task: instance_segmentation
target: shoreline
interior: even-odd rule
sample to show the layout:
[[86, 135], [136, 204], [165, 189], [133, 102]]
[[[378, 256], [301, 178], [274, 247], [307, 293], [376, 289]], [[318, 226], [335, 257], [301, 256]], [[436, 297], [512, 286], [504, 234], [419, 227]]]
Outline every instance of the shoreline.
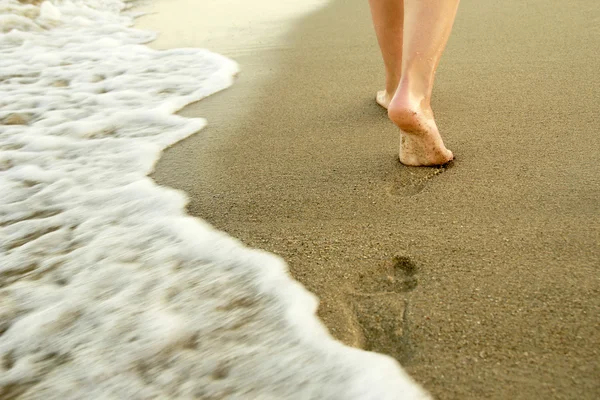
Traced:
[[1, 27], [10, 33], [0, 38], [5, 74], [1, 88], [6, 109], [0, 115], [1, 179], [8, 191], [2, 198], [0, 280], [1, 292], [0, 398], [30, 398], [45, 394], [49, 398], [96, 398], [108, 394], [122, 398], [222, 398], [226, 397], [388, 399], [424, 400], [430, 397], [389, 357], [349, 348], [333, 340], [316, 316], [317, 299], [289, 276], [286, 262], [270, 253], [251, 248], [186, 212], [187, 194], [158, 184], [149, 177], [163, 150], [204, 128], [206, 120], [173, 115], [179, 108], [229, 87], [239, 65], [214, 52], [194, 48], [153, 51], [145, 45], [153, 34], [131, 28], [131, 15], [121, 15], [122, 1], [110, 0], [101, 4], [43, 3], [39, 6], [11, 3], [2, 12]]
[[[250, 49], [229, 50], [243, 70], [233, 88], [185, 108], [181, 115], [206, 117], [209, 123], [203, 132], [166, 151], [153, 176], [161, 184], [186, 191], [190, 195], [189, 211], [248, 245], [281, 255], [289, 264], [293, 276], [321, 299], [319, 315], [334, 336], [347, 344], [396, 356], [410, 374], [436, 397], [451, 399], [561, 397], [595, 398], [600, 392], [597, 380], [599, 335], [594, 329], [594, 317], [600, 309], [594, 265], [598, 263], [598, 167], [593, 164], [594, 125], [599, 121], [591, 107], [577, 108], [573, 87], [593, 102], [599, 92], [583, 78], [592, 76], [581, 54], [572, 52], [575, 43], [590, 43], [585, 12], [555, 1], [538, 13], [516, 2], [483, 6], [473, 1], [462, 1], [455, 27], [439, 70], [434, 97], [434, 110], [445, 140], [458, 157], [452, 169], [405, 168], [396, 162], [397, 133], [373, 99], [382, 81], [382, 66], [365, 3], [334, 1], [302, 18], [280, 42]], [[572, 18], [559, 22], [568, 37], [553, 31], [540, 35], [555, 8]], [[519, 39], [529, 31], [539, 36], [535, 53]], [[570, 81], [548, 79], [557, 71], [576, 73]], [[577, 142], [564, 143], [564, 132], [576, 132]], [[574, 166], [567, 154], [577, 154], [582, 163]]]

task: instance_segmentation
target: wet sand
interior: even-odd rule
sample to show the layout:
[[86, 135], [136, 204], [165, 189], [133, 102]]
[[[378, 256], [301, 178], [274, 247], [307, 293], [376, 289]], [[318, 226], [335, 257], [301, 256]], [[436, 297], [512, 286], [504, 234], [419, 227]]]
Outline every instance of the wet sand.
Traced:
[[[238, 60], [243, 71], [233, 88], [186, 108], [181, 114], [208, 118], [208, 128], [167, 151], [153, 176], [159, 183], [184, 190], [191, 196], [189, 211], [250, 245], [278, 253], [288, 262], [293, 276], [321, 298], [320, 316], [336, 338], [348, 344], [389, 354], [397, 358], [413, 377], [439, 399], [596, 399], [600, 397], [600, 218], [599, 117], [600, 80], [597, 48], [599, 5], [588, 1], [508, 1], [498, 3], [462, 0], [454, 30], [438, 71], [433, 107], [446, 144], [457, 156], [449, 168], [408, 168], [397, 161], [398, 132], [373, 99], [383, 82], [383, 70], [365, 0], [333, 0], [329, 5], [302, 18], [282, 37], [248, 47], [234, 47], [235, 35], [222, 42], [214, 40], [209, 48]], [[181, 25], [175, 33], [157, 19], [151, 26], [185, 44], [203, 47], [207, 44], [194, 41], [194, 27]], [[253, 34], [251, 27], [238, 35]]]

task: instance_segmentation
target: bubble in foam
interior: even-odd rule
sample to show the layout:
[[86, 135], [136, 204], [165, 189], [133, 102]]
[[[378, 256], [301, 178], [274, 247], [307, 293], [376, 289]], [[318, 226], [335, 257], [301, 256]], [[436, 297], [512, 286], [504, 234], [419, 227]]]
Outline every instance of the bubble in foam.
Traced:
[[129, 28], [132, 19], [122, 13], [127, 4], [117, 0], [65, 0], [49, 2], [1, 0], [0, 9], [0, 87], [0, 373], [0, 397], [27, 399], [131, 398], [266, 398], [422, 399], [428, 396], [389, 358], [346, 347], [332, 340], [315, 316], [317, 299], [288, 277], [286, 264], [274, 255], [244, 247], [234, 239], [185, 214], [186, 195], [154, 184], [147, 176], [163, 149], [201, 129], [206, 121], [172, 115], [180, 108], [229, 86], [238, 68], [234, 62], [203, 49], [182, 49], [158, 52], [141, 45], [154, 35]]

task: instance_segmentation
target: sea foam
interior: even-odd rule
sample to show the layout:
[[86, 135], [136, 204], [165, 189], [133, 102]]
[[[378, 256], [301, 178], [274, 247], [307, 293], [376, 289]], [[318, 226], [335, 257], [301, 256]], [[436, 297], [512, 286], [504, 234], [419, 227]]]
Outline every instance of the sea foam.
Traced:
[[173, 115], [180, 108], [231, 85], [238, 65], [223, 57], [202, 49], [152, 50], [143, 45], [155, 37], [150, 33], [131, 29], [132, 18], [123, 12], [127, 5], [119, 0], [26, 1], [0, 0], [0, 305], [0, 399], [216, 399], [423, 399], [428, 397], [391, 358], [343, 346], [332, 339], [315, 316], [317, 299], [288, 276], [286, 263], [272, 254], [249, 248], [198, 219], [185, 215], [186, 194], [158, 186], [148, 176], [163, 149], [200, 130], [206, 121]]

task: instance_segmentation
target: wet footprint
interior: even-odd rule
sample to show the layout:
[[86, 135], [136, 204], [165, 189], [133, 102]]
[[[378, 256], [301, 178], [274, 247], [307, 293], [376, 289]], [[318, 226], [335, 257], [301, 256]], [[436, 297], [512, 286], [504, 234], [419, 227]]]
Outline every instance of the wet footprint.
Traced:
[[450, 163], [437, 167], [414, 167], [400, 166], [393, 173], [389, 174], [392, 175], [389, 180], [391, 182], [388, 187], [388, 194], [392, 196], [400, 196], [404, 197], [409, 196], [413, 196], [421, 192], [426, 186], [428, 182], [436, 176], [442, 173], [453, 166], [452, 160]]
[[412, 291], [417, 287], [418, 281], [416, 276], [418, 269], [416, 265], [409, 256], [397, 255], [375, 270], [373, 274], [369, 276], [361, 276], [360, 287], [358, 291], [363, 294], [386, 293], [403, 293]]
[[360, 290], [349, 294], [349, 301], [357, 323], [362, 332], [361, 339], [362, 348], [392, 356], [405, 366], [412, 359], [414, 352], [410, 337], [409, 310], [409, 300], [407, 294], [417, 287], [417, 265], [407, 256], [396, 256], [385, 265], [374, 277], [362, 278]]

